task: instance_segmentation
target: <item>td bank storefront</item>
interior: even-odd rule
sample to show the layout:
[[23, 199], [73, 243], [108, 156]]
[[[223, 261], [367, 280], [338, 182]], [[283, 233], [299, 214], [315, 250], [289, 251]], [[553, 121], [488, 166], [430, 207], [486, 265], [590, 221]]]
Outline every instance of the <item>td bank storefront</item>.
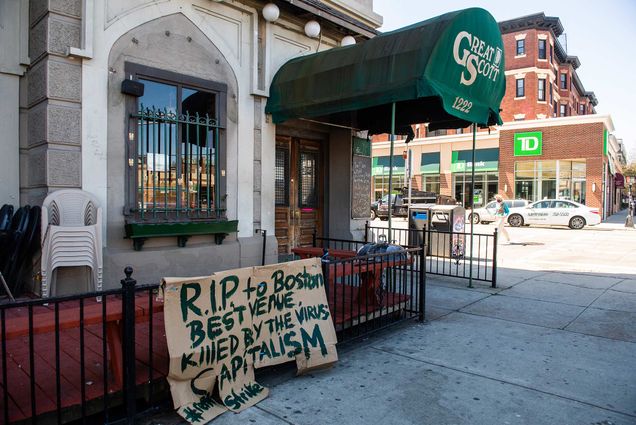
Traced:
[[499, 132], [500, 157], [499, 162], [499, 189], [507, 198], [533, 201], [558, 198], [568, 199], [602, 210], [603, 216], [613, 213], [607, 207], [610, 200], [606, 199], [611, 178], [607, 174], [616, 167], [612, 163], [612, 155], [608, 154], [607, 134], [613, 130], [613, 125], [609, 116], [597, 115], [508, 123], [503, 125]]

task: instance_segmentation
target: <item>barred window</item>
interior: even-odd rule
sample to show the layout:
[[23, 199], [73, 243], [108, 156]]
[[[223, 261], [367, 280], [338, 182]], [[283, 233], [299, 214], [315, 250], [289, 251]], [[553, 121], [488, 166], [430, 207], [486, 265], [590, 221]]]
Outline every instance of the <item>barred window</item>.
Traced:
[[289, 150], [281, 147], [276, 147], [275, 166], [275, 204], [278, 206], [285, 206], [289, 205]]
[[299, 159], [299, 198], [300, 208], [314, 208], [318, 206], [317, 193], [317, 172], [318, 168], [317, 159], [317, 153], [304, 151], [305, 152], [300, 152]]
[[171, 221], [218, 218], [223, 216], [221, 197], [225, 184], [225, 169], [221, 163], [222, 139], [222, 126], [220, 120], [224, 118], [225, 85], [132, 64], [126, 64], [126, 71], [144, 85], [144, 94], [136, 100], [135, 112], [131, 114], [128, 140], [128, 214], [133, 214], [137, 219], [155, 221]]

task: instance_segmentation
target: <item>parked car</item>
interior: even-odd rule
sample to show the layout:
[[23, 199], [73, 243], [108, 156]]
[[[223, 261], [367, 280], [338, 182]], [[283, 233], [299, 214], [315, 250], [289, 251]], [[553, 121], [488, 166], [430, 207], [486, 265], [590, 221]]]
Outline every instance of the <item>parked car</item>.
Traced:
[[[392, 217], [407, 217], [409, 204], [413, 205], [420, 204], [431, 204], [454, 205], [458, 202], [452, 197], [444, 195], [439, 195], [434, 192], [412, 191], [410, 199], [402, 194], [391, 194], [392, 213]], [[388, 220], [389, 195], [385, 195], [384, 197], [371, 204], [371, 220], [378, 218], [384, 220]]]
[[[495, 221], [496, 201], [491, 201], [484, 207], [479, 208], [475, 209], [474, 213], [468, 213], [468, 222], [472, 221], [474, 225], [475, 224], [479, 224], [480, 222], [484, 224], [490, 223]], [[504, 200], [504, 202], [508, 207], [511, 210], [515, 208], [523, 208], [529, 205], [530, 201], [517, 199], [518, 200]]]
[[600, 211], [596, 208], [591, 208], [574, 201], [558, 199], [548, 199], [535, 202], [524, 208], [518, 208], [510, 212], [508, 218], [508, 222], [511, 226], [516, 227], [535, 224], [548, 225], [568, 226], [572, 229], [581, 229], [586, 225], [594, 226], [601, 222]]

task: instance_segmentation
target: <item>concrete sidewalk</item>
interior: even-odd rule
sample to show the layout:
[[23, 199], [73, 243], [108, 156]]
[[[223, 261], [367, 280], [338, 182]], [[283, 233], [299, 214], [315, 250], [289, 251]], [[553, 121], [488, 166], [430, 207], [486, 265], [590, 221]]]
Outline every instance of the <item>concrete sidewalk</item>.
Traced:
[[601, 222], [600, 227], [603, 228], [618, 228], [627, 229], [629, 228], [625, 228], [625, 224], [627, 216], [628, 210], [624, 209], [610, 216]]
[[[544, 424], [601, 425], [636, 424], [636, 277], [502, 269], [500, 282], [511, 282], [504, 288], [492, 289], [485, 285], [467, 290], [465, 281], [433, 277], [428, 279], [426, 324], [411, 322], [360, 342], [339, 347], [340, 360], [333, 369], [306, 376], [294, 377], [291, 368], [282, 374], [263, 376], [260, 381], [271, 388], [270, 397], [239, 415], [227, 413], [212, 422], [216, 425], [252, 423], [263, 424], [432, 424], [437, 425]], [[152, 423], [179, 423], [174, 414]]]

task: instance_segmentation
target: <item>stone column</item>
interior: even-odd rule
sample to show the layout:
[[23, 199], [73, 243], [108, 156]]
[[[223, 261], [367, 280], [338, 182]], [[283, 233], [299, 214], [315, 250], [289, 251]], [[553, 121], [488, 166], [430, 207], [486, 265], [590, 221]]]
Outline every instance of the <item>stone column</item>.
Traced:
[[81, 60], [69, 56], [70, 47], [80, 47], [82, 0], [31, 0], [29, 13], [30, 31], [30, 51], [31, 65], [27, 74], [26, 94], [21, 105], [27, 117], [27, 131], [21, 142], [21, 156], [23, 167], [21, 174], [20, 188], [24, 203], [40, 204], [50, 191], [63, 188], [81, 188]]
[[0, 74], [0, 124], [0, 183], [0, 205], [10, 204], [17, 208], [20, 202], [19, 195], [19, 136], [20, 132], [19, 101], [19, 94], [20, 82], [29, 63], [28, 52], [28, 0], [15, 0], [11, 1], [0, 1]]

